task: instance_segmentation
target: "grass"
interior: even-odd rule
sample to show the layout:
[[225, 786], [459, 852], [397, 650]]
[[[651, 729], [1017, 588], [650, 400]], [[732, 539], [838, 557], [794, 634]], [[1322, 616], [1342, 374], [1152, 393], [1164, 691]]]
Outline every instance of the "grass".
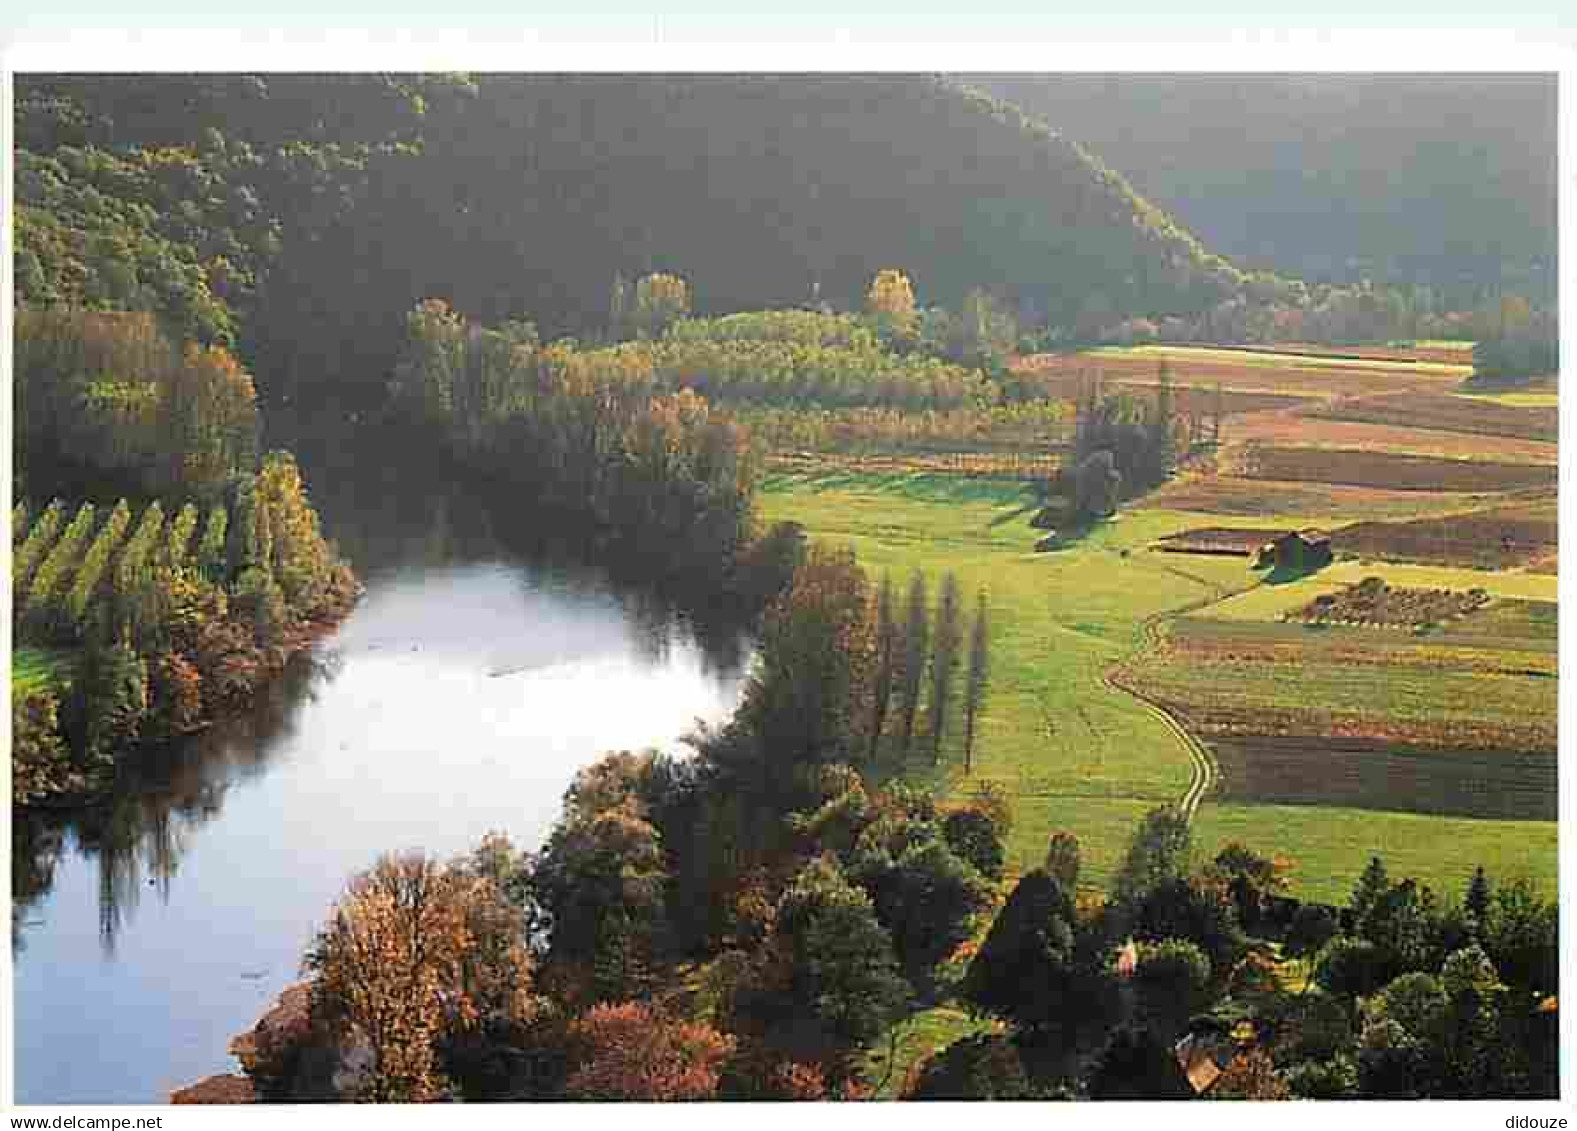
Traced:
[[[880, 1099], [896, 1099], [913, 1067], [932, 1053], [968, 1036], [994, 1030], [998, 1027], [988, 1020], [976, 1018], [954, 1005], [938, 1005], [915, 1013], [898, 1022], [893, 1033], [874, 1043], [866, 1056], [865, 1069], [867, 1078], [878, 1084], [875, 1096]], [[896, 1047], [890, 1046], [890, 1039], [896, 1035]]]
[[1381, 855], [1392, 877], [1417, 877], [1441, 895], [1460, 899], [1474, 868], [1482, 863], [1494, 883], [1525, 877], [1547, 898], [1556, 895], [1557, 822], [1482, 820], [1358, 809], [1277, 805], [1207, 804], [1196, 815], [1195, 845], [1212, 845], [1239, 839], [1262, 851], [1279, 851], [1295, 861], [1291, 879], [1294, 892], [1302, 898], [1344, 904], [1371, 856]]
[[[1135, 651], [1142, 622], [1210, 606], [1211, 617], [1238, 602], [1267, 602], [1250, 620], [1305, 603], [1316, 593], [1377, 572], [1396, 586], [1486, 588], [1500, 597], [1554, 599], [1554, 577], [1345, 562], [1302, 580], [1233, 598], [1259, 580], [1240, 558], [1190, 557], [1146, 551], [1151, 541], [1193, 526], [1231, 524], [1195, 513], [1153, 510], [1131, 511], [1063, 550], [1042, 555], [1029, 552], [1039, 533], [1026, 525], [1033, 507], [1020, 484], [937, 475], [801, 474], [768, 477], [760, 498], [766, 518], [799, 520], [819, 539], [853, 545], [873, 578], [888, 571], [900, 587], [914, 568], [926, 571], [934, 589], [943, 572], [956, 571], [966, 596], [985, 586], [993, 615], [993, 684], [970, 778], [963, 776], [955, 744], [948, 747], [943, 771], [919, 771], [954, 795], [967, 795], [979, 780], [997, 781], [1011, 798], [1015, 820], [1008, 847], [1010, 867], [1038, 865], [1051, 832], [1064, 829], [1079, 836], [1089, 882], [1108, 879], [1138, 819], [1148, 808], [1178, 799], [1189, 780], [1189, 760], [1175, 737], [1129, 696], [1101, 681], [1104, 670]], [[1449, 890], [1478, 863], [1505, 873], [1514, 865], [1544, 886], [1553, 886], [1555, 826], [1537, 822], [1477, 821], [1397, 813], [1283, 806], [1219, 805], [1207, 798], [1194, 836], [1198, 852], [1212, 854], [1229, 838], [1288, 853], [1305, 864], [1293, 881], [1294, 894], [1309, 897], [1344, 896], [1370, 853], [1385, 852], [1392, 871]], [[1299, 691], [1298, 673], [1281, 672], [1282, 693]], [[1482, 685], [1469, 682], [1457, 691], [1482, 696]]]
[[57, 690], [63, 688], [69, 681], [72, 658], [68, 651], [23, 646], [14, 648], [10, 667], [13, 691], [31, 692], [54, 686]]
[[1481, 588], [1495, 597], [1554, 602], [1558, 597], [1558, 579], [1556, 575], [1361, 561], [1340, 561], [1317, 572], [1279, 585], [1268, 585], [1228, 598], [1201, 611], [1200, 616], [1221, 620], [1274, 620], [1311, 602], [1317, 596], [1334, 593], [1367, 577], [1377, 576], [1396, 587], [1465, 590]]
[[1079, 836], [1093, 877], [1116, 864], [1136, 820], [1148, 809], [1178, 799], [1191, 777], [1186, 753], [1164, 726], [1131, 697], [1104, 687], [1102, 673], [1134, 649], [1142, 620], [1220, 594], [1228, 585], [1251, 582], [1239, 561], [1203, 561], [1179, 568], [1171, 555], [1145, 554], [1144, 545], [1193, 521], [1188, 516], [1136, 515], [1099, 527], [1073, 549], [1044, 555], [1031, 552], [1039, 533], [1027, 525], [1033, 508], [1021, 485], [937, 476], [837, 476], [771, 476], [760, 496], [768, 519], [793, 518], [827, 542], [852, 544], [873, 578], [889, 572], [900, 591], [912, 569], [927, 573], [933, 594], [944, 572], [956, 572], [967, 599], [985, 587], [993, 618], [991, 698], [978, 737], [973, 775], [964, 778], [956, 742], [949, 744], [942, 773], [919, 767], [918, 776], [936, 779], [954, 794], [968, 794], [980, 781], [993, 781], [1013, 799], [1016, 820], [1007, 847], [1011, 866], [1032, 867], [1041, 862], [1050, 832], [1064, 828]]

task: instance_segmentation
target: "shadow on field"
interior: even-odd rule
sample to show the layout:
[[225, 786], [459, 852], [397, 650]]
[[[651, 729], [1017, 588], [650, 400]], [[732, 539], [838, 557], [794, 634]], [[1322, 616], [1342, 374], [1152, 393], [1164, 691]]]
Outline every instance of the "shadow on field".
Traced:
[[1283, 585], [1315, 576], [1327, 566], [1305, 567], [1295, 567], [1284, 565], [1278, 565], [1268, 570], [1263, 579], [1263, 584], [1272, 586]]

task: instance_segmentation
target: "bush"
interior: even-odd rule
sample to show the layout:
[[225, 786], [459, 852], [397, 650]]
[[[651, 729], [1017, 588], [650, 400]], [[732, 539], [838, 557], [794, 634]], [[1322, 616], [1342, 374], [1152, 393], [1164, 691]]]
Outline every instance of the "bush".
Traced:
[[1357, 1098], [1359, 1084], [1357, 1064], [1346, 1054], [1339, 1054], [1327, 1060], [1313, 1060], [1299, 1063], [1284, 1071], [1283, 1076], [1292, 1095], [1300, 1099], [1333, 1100]]
[[1315, 904], [1302, 904], [1294, 915], [1284, 942], [1284, 951], [1288, 956], [1298, 957], [1317, 954], [1339, 931], [1339, 921], [1335, 910], [1327, 906]]
[[1001, 878], [1004, 856], [1001, 836], [996, 824], [986, 813], [972, 807], [950, 812], [943, 822], [942, 830], [944, 839], [955, 854], [969, 863], [984, 876], [994, 880]]
[[112, 643], [91, 642], [84, 650], [66, 704], [66, 732], [72, 748], [90, 766], [107, 767], [121, 748], [137, 738], [149, 705], [147, 665], [124, 638]]
[[13, 805], [24, 805], [48, 796], [69, 791], [80, 777], [71, 764], [67, 748], [61, 737], [59, 725], [59, 701], [51, 691], [24, 692], [12, 686], [12, 753]]
[[1385, 956], [1377, 946], [1367, 940], [1344, 936], [1336, 936], [1322, 949], [1315, 963], [1314, 981], [1329, 993], [1344, 997], [1366, 997], [1372, 994], [1384, 983], [1388, 964]]

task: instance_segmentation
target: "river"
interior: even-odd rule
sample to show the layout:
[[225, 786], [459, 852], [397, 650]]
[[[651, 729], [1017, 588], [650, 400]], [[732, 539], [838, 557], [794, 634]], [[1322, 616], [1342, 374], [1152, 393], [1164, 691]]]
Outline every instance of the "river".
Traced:
[[16, 1093], [18, 1103], [164, 1103], [171, 1089], [234, 1066], [225, 1049], [298, 974], [301, 954], [347, 879], [387, 849], [420, 848], [445, 856], [469, 850], [488, 830], [504, 830], [520, 847], [538, 846], [576, 769], [611, 749], [674, 748], [696, 720], [719, 721], [737, 701], [748, 651], [740, 633], [698, 630], [649, 592], [617, 583], [571, 554], [504, 550], [488, 514], [412, 453], [321, 434], [289, 436], [325, 525], [367, 586], [363, 599], [343, 625], [295, 661], [252, 711], [154, 755], [109, 806], [18, 823], [13, 831]]

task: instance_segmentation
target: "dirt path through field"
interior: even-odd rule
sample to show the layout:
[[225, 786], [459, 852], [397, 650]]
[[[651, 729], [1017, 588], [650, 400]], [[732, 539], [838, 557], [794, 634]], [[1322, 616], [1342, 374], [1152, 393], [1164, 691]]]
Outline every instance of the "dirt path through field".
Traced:
[[1178, 607], [1152, 615], [1141, 621], [1134, 650], [1102, 673], [1102, 683], [1106, 688], [1128, 695], [1159, 721], [1175, 736], [1189, 758], [1191, 766], [1190, 782], [1177, 805], [1187, 822], [1192, 821], [1204, 797], [1220, 783], [1220, 768], [1210, 749], [1191, 732], [1181, 718], [1160, 703], [1124, 680], [1125, 669], [1141, 657], [1162, 647], [1161, 626], [1171, 620], [1188, 615], [1232, 595], [1233, 591], [1173, 566], [1157, 563], [1160, 569], [1207, 586], [1211, 590], [1207, 595]]

